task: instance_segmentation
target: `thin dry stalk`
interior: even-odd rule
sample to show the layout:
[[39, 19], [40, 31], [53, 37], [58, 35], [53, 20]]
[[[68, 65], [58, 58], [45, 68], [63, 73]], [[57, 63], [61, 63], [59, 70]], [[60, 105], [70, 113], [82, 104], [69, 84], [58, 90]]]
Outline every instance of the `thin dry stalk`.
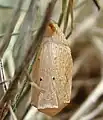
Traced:
[[[66, 10], [66, 15], [64, 23], [64, 26], [63, 33], [65, 33], [68, 25], [69, 15], [71, 15], [71, 20], [73, 20], [73, 0], [69, 0], [68, 3], [67, 12]], [[73, 21], [71, 21], [71, 24], [72, 24]], [[71, 26], [72, 26], [73, 25], [71, 25]]]
[[97, 86], [92, 92], [86, 100], [74, 114], [69, 120], [77, 120], [81, 118], [87, 111], [88, 109], [89, 111], [89, 107], [90, 108], [96, 103], [98, 99], [103, 93], [102, 90], [103, 92], [103, 77], [102, 77], [100, 82]]
[[97, 20], [100, 16], [102, 13], [100, 12], [95, 12], [93, 13], [88, 17], [81, 23], [76, 26], [78, 27], [76, 27], [71, 35], [68, 40], [70, 41], [70, 46], [73, 46], [75, 42], [76, 38], [77, 38], [82, 35], [93, 27], [93, 25], [95, 25], [97, 21]]
[[[86, 100], [75, 113], [70, 119], [71, 120], [77, 120], [81, 118], [83, 115], [84, 117], [84, 115], [87, 111], [87, 109], [88, 111], [90, 107], [91, 108], [97, 101], [102, 94], [103, 96], [103, 66], [101, 68], [101, 73], [102, 77], [101, 75], [101, 80], [99, 84], [97, 86], [92, 92]], [[100, 55], [101, 56], [103, 56], [102, 42], [95, 37], [92, 41], [93, 45], [95, 45], [95, 48], [99, 51]], [[101, 57], [102, 62], [102, 66], [103, 64], [103, 57]]]
[[93, 0], [93, 1], [96, 6], [98, 10], [100, 10], [100, 6], [97, 0]]
[[13, 99], [15, 95], [14, 92], [15, 88], [19, 80], [20, 75], [21, 77], [22, 72], [24, 69], [24, 68], [28, 67], [28, 64], [36, 53], [37, 50], [39, 45], [40, 45], [41, 42], [46, 28], [51, 16], [51, 14], [55, 5], [55, 4], [57, 0], [52, 0], [49, 4], [46, 10], [46, 14], [42, 25], [41, 26], [36, 36], [35, 40], [34, 40], [32, 45], [31, 46], [28, 50], [26, 55], [23, 57], [25, 58], [23, 62], [22, 62], [20, 67], [17, 69], [16, 70], [15, 75], [12, 82], [9, 87], [6, 93], [2, 98], [0, 101], [0, 108], [4, 108], [3, 107], [5, 103], [5, 102], [9, 102], [9, 101], [12, 97]]
[[103, 111], [103, 102], [99, 104], [96, 109], [93, 110], [93, 111], [86, 115], [81, 118], [80, 120], [92, 120]]
[[14, 12], [11, 18], [12, 18], [10, 22], [4, 37], [3, 38], [0, 43], [0, 55], [2, 58], [2, 56], [4, 52], [8, 46], [10, 41], [11, 35], [14, 29], [20, 14], [20, 9], [24, 1], [25, 0], [19, 0], [17, 4], [16, 8], [14, 8]]
[[58, 26], [62, 26], [60, 25], [62, 24], [65, 12], [67, 0], [62, 0], [62, 11], [59, 18], [58, 25]]
[[[3, 64], [1, 59], [0, 61], [0, 67], [1, 71], [0, 69], [1, 73], [1, 78], [2, 82], [4, 82], [3, 86], [4, 94], [5, 94], [8, 88], [8, 84], [5, 83], [4, 70]], [[10, 104], [8, 104], [8, 107], [11, 114], [11, 117], [14, 119], [12, 120], [17, 120], [17, 118]], [[4, 117], [3, 115], [2, 117]], [[1, 119], [2, 119], [2, 118], [1, 117]]]

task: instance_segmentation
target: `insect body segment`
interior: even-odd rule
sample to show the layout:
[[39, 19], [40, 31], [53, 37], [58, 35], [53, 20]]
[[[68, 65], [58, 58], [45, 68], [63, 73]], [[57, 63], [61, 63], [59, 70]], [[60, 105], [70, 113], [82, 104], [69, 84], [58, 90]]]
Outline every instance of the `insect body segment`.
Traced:
[[[71, 53], [70, 49], [62, 32], [58, 26], [53, 24], [49, 24], [49, 25], [44, 36], [44, 38], [41, 46], [40, 61], [38, 61], [38, 67], [40, 67], [34, 70], [37, 72], [32, 72], [32, 74], [34, 81], [38, 81], [38, 85], [42, 88], [43, 88], [45, 92], [41, 93], [39, 91], [38, 96], [36, 90], [35, 92], [33, 87], [32, 90], [32, 104], [36, 106], [38, 109], [38, 110], [51, 116], [53, 116], [56, 114], [70, 102], [71, 91], [72, 77], [72, 65], [73, 67]], [[35, 99], [36, 97], [36, 101], [35, 103]], [[53, 34], [48, 34], [51, 33]], [[49, 31], [50, 30], [52, 31]]]

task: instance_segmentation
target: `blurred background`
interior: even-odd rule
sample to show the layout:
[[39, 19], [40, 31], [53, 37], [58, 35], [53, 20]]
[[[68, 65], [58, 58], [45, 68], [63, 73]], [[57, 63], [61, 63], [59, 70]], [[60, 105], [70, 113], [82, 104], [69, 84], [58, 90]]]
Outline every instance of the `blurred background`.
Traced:
[[[73, 72], [72, 87], [72, 91], [71, 102], [58, 114], [53, 118], [45, 115], [45, 114], [38, 112], [36, 108], [32, 107], [30, 104], [30, 85], [28, 85], [27, 81], [22, 80], [17, 83], [18, 87], [15, 96], [15, 98], [12, 103], [13, 103], [12, 107], [15, 114], [17, 120], [103, 120], [103, 0], [97, 0], [98, 5], [96, 5], [94, 0], [74, 0], [72, 7], [73, 13], [73, 28], [72, 33], [67, 39], [70, 43], [71, 52], [73, 60]], [[50, 0], [36, 0], [33, 8], [32, 15], [27, 12], [30, 7], [31, 0], [21, 0], [23, 1], [19, 11], [19, 15], [18, 19], [15, 23], [13, 31], [15, 34], [10, 38], [10, 42], [7, 48], [3, 54], [3, 60], [5, 72], [6, 79], [10, 80], [13, 76], [15, 71], [23, 60], [22, 56], [26, 53], [23, 51], [24, 45], [25, 41], [21, 40], [25, 37], [26, 30], [30, 27], [32, 20], [33, 22], [32, 26], [33, 34], [39, 28], [44, 17], [46, 8]], [[18, 6], [19, 0], [0, 0], [0, 41], [1, 43], [5, 34], [9, 24], [13, 16], [15, 10]], [[51, 19], [57, 23], [58, 23], [59, 18], [62, 11], [63, 0], [57, 0], [55, 7], [52, 14]], [[67, 29], [65, 35], [66, 36], [70, 32], [71, 26], [71, 20], [70, 16], [67, 25]], [[3, 119], [9, 120], [14, 120], [10, 115], [8, 111]], [[2, 85], [0, 85], [0, 99], [5, 93]], [[64, 25], [62, 21], [61, 28], [62, 30]], [[29, 14], [27, 18], [28, 19], [24, 19], [27, 14]], [[21, 36], [18, 40], [18, 35], [19, 33]], [[66, 4], [65, 9], [69, 6]], [[66, 13], [64, 10], [64, 17]], [[68, 12], [68, 17], [70, 15]], [[67, 0], [68, 4], [69, 0]], [[25, 44], [28, 45], [28, 43]], [[27, 38], [28, 40], [28, 35]]]

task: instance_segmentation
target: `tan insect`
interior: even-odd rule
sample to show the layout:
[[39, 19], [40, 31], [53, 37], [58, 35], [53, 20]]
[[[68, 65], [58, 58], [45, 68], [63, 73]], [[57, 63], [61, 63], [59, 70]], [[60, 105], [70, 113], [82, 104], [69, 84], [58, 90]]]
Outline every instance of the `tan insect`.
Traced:
[[36, 89], [37, 88], [32, 87], [32, 91], [31, 100], [32, 105], [33, 105], [38, 108], [38, 110], [48, 115], [53, 116], [62, 110], [70, 101], [71, 92], [72, 80], [72, 70], [73, 64], [72, 62], [71, 51], [68, 45], [68, 43], [63, 33], [60, 29], [56, 24], [50, 23], [47, 28], [42, 42], [40, 54], [33, 67], [32, 73], [31, 73], [33, 81], [41, 88], [44, 89], [44, 92], [41, 92]]

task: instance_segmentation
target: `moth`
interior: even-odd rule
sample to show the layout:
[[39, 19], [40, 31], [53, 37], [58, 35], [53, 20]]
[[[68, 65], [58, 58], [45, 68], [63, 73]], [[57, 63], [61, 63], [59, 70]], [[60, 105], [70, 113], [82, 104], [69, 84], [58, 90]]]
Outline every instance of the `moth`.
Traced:
[[40, 88], [44, 89], [44, 92], [42, 92], [38, 91], [35, 87], [31, 87], [31, 104], [37, 108], [40, 111], [50, 116], [54, 116], [55, 115], [63, 109], [70, 101], [71, 92], [72, 82], [72, 72], [73, 64], [72, 60], [71, 51], [69, 47], [68, 42], [65, 38], [65, 37], [62, 31], [57, 25], [53, 23], [49, 23], [46, 30], [41, 46], [41, 50], [39, 56], [36, 60], [33, 66], [31, 74], [32, 79]]

